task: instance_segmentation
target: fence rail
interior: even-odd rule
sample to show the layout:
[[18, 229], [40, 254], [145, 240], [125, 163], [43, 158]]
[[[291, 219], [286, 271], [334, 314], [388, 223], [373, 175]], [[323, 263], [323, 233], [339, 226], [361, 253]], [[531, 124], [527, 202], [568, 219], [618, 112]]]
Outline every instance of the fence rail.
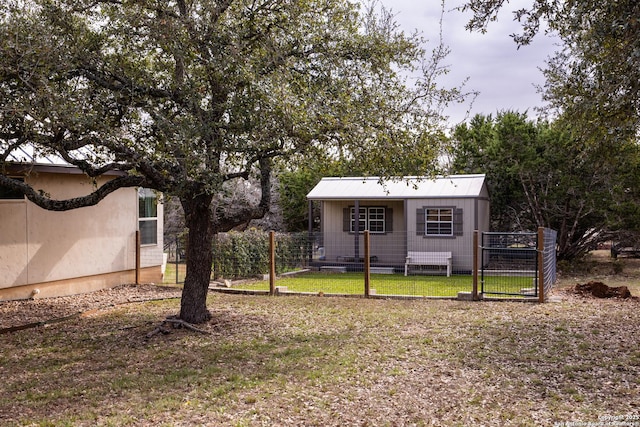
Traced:
[[[306, 293], [332, 295], [431, 297], [478, 299], [491, 294], [486, 287], [490, 279], [492, 285], [504, 290], [504, 296], [522, 298], [548, 294], [555, 280], [555, 250], [547, 250], [555, 247], [555, 242], [549, 243], [543, 254], [544, 273], [529, 277], [507, 272], [482, 275], [489, 262], [500, 261], [500, 252], [490, 256], [481, 254], [483, 243], [479, 241], [477, 232], [469, 239], [452, 246], [458, 239], [436, 241], [440, 246], [433, 246], [433, 240], [408, 237], [395, 239], [363, 231], [360, 236], [320, 233], [268, 233], [256, 230], [218, 234], [214, 243], [214, 257], [211, 280], [213, 285], [232, 285], [232, 290], [275, 294], [292, 293]], [[441, 248], [449, 247], [451, 255], [450, 265], [440, 262], [411, 265], [405, 276], [407, 247], [418, 248], [424, 242], [431, 244], [430, 250], [438, 249], [439, 256], [448, 253]], [[185, 251], [179, 238], [167, 249], [169, 262], [165, 274], [167, 282], [183, 283], [186, 271]], [[524, 262], [539, 252], [526, 246], [518, 254], [528, 253]], [[538, 277], [544, 278], [544, 289], [539, 290]], [[529, 239], [519, 233], [517, 239]], [[550, 237], [543, 241], [554, 240]], [[396, 232], [401, 236], [407, 234]]]

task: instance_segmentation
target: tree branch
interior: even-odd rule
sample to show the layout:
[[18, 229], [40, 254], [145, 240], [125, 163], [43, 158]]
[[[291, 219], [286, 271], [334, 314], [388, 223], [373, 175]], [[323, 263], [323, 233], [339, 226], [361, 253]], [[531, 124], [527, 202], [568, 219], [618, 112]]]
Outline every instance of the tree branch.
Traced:
[[103, 88], [119, 92], [123, 92], [138, 96], [148, 96], [156, 98], [166, 98], [175, 99], [175, 93], [164, 89], [159, 89], [140, 85], [127, 78], [110, 73], [103, 72], [94, 67], [85, 64], [76, 70], [69, 73], [69, 76], [80, 75], [84, 77]]
[[94, 206], [102, 200], [108, 195], [121, 188], [132, 187], [149, 187], [149, 182], [143, 177], [130, 175], [118, 177], [107, 182], [88, 195], [64, 200], [54, 200], [41, 191], [37, 191], [29, 185], [21, 181], [16, 180], [0, 174], [0, 185], [15, 191], [21, 192], [29, 200], [43, 209], [54, 211], [65, 211], [83, 207]]
[[[267, 213], [270, 208], [271, 200], [271, 156], [267, 155], [257, 159], [252, 163], [259, 162], [261, 195], [260, 200], [257, 205], [247, 205], [240, 209], [235, 209], [229, 212], [224, 203], [214, 209], [214, 225], [217, 232], [227, 231], [246, 223], [253, 219], [257, 219], [261, 218]], [[249, 171], [238, 173], [238, 177], [243, 174]]]

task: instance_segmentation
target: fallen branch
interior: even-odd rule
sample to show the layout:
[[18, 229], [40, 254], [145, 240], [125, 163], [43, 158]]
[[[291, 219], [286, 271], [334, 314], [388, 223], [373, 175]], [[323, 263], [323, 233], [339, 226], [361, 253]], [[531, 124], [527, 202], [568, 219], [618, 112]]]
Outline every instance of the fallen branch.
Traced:
[[161, 301], [180, 298], [179, 296], [165, 297], [144, 299], [108, 304], [83, 311], [79, 311], [70, 315], [54, 318], [18, 325], [16, 325], [0, 328], [0, 335], [13, 332], [49, 325], [74, 319], [79, 317], [83, 317], [94, 314], [99, 311], [115, 307], [138, 303]]
[[34, 322], [22, 325], [14, 326], [0, 329], [0, 334], [3, 334], [37, 327], [42, 326], [48, 325], [65, 321], [76, 318], [82, 315], [81, 311], [76, 313], [62, 317], [50, 319], [44, 321]]

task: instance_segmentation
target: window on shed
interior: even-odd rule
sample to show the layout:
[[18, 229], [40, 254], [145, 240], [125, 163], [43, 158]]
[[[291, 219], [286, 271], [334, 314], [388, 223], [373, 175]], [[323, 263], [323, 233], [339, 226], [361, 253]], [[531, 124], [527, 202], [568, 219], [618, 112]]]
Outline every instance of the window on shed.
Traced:
[[[381, 206], [367, 206], [359, 208], [358, 223], [359, 231], [361, 232], [367, 230], [373, 234], [379, 234], [390, 233], [392, 230], [392, 210], [393, 209]], [[345, 218], [343, 231], [351, 233], [355, 232], [356, 228], [355, 207], [351, 207], [349, 208], [345, 208], [344, 212]]]
[[426, 235], [453, 236], [453, 210], [450, 208], [427, 208], [425, 211], [426, 222], [425, 233]]
[[156, 194], [153, 190], [144, 188], [138, 188], [139, 210], [139, 220], [140, 240], [141, 244], [157, 244], [157, 198]]
[[[24, 194], [16, 190], [0, 185], [0, 200], [24, 200], [25, 197]], [[10, 177], [17, 181], [24, 182], [24, 178]]]
[[381, 207], [369, 207], [368, 210], [368, 228], [371, 233], [385, 233], [385, 208]]
[[[359, 208], [358, 223], [358, 231], [364, 231], [366, 228], [366, 218], [367, 208]], [[350, 222], [350, 226], [349, 231], [353, 233], [356, 229], [356, 225], [355, 208], [351, 208]]]
[[463, 222], [462, 209], [451, 207], [424, 207], [417, 210], [416, 216], [417, 220], [417, 234], [429, 237], [444, 237], [461, 236], [463, 232], [462, 223]]

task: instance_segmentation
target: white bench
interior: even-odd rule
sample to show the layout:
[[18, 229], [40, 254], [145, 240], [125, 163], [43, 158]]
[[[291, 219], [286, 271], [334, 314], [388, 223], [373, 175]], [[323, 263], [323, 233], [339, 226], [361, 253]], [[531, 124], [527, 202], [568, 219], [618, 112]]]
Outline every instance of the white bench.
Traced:
[[405, 277], [408, 273], [408, 268], [410, 265], [423, 266], [445, 266], [447, 269], [447, 277], [451, 276], [452, 268], [452, 252], [430, 252], [408, 251], [405, 263]]

